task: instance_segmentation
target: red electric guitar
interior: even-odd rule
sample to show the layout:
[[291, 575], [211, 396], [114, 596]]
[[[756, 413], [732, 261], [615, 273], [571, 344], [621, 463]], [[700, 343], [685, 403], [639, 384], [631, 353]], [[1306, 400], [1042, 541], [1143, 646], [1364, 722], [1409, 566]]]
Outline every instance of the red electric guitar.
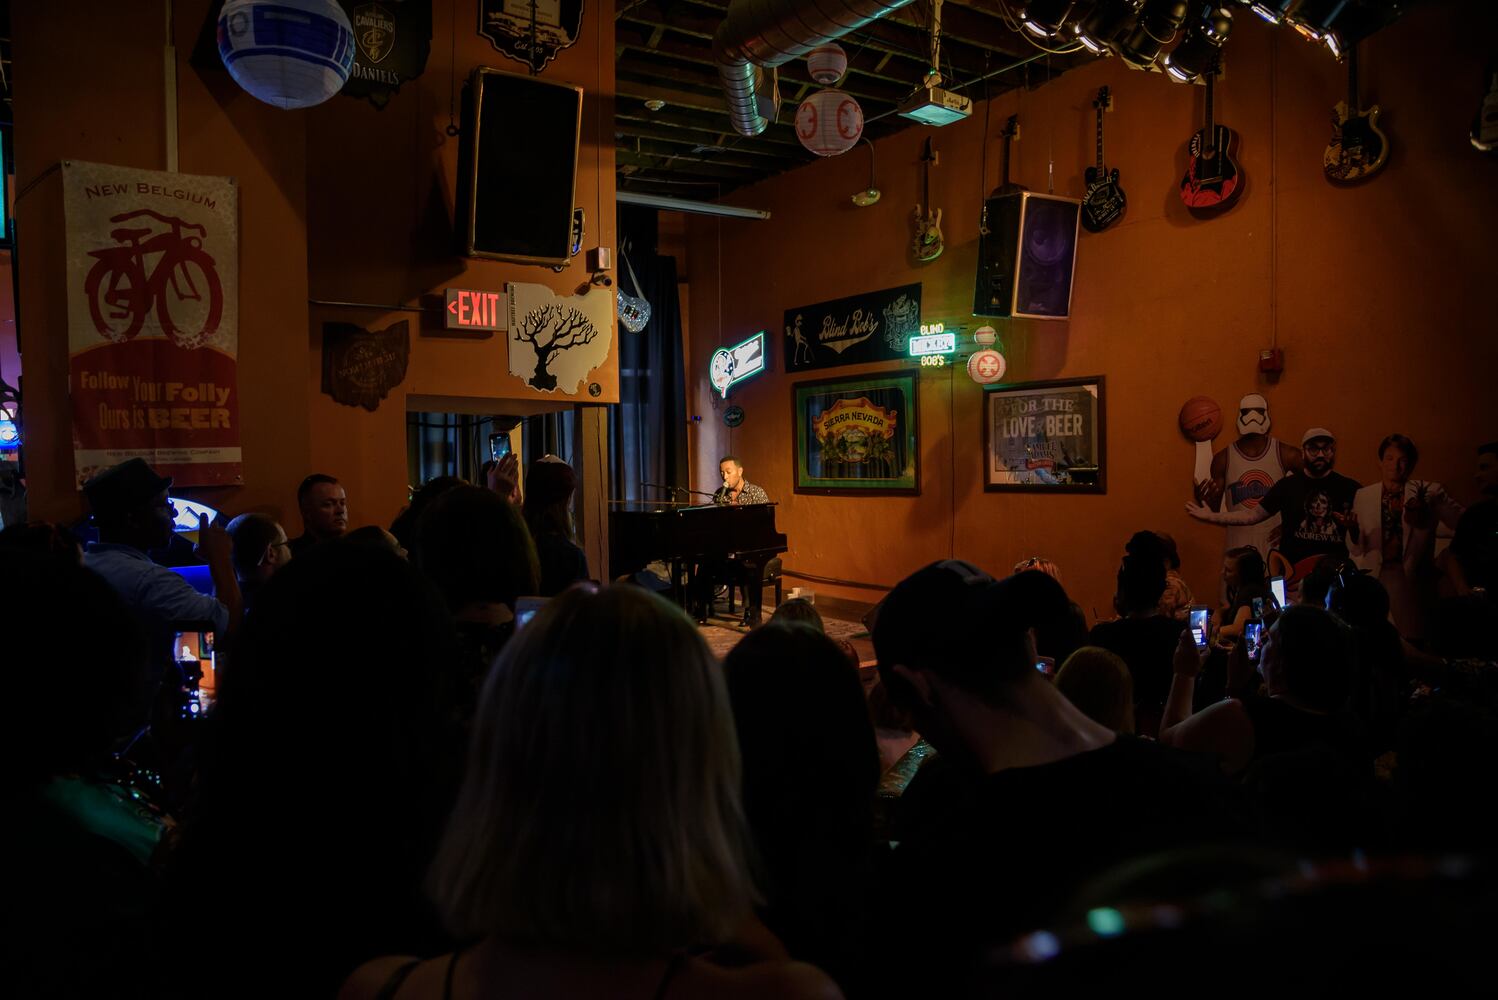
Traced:
[[1180, 187], [1181, 198], [1188, 207], [1195, 210], [1218, 210], [1227, 208], [1241, 193], [1244, 177], [1233, 156], [1237, 141], [1236, 132], [1214, 121], [1214, 83], [1217, 67], [1215, 62], [1206, 75], [1205, 127], [1194, 134], [1190, 142], [1190, 156]]

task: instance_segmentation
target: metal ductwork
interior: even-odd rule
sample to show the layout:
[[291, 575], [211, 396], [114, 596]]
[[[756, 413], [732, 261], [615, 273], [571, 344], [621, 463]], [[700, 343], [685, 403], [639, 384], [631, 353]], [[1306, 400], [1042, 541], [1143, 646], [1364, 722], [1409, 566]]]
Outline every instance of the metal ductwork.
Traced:
[[766, 69], [773, 69], [907, 5], [914, 0], [733, 0], [713, 40], [714, 57], [726, 92], [730, 119], [736, 132], [749, 137], [763, 133], [776, 116], [776, 96], [766, 84]]

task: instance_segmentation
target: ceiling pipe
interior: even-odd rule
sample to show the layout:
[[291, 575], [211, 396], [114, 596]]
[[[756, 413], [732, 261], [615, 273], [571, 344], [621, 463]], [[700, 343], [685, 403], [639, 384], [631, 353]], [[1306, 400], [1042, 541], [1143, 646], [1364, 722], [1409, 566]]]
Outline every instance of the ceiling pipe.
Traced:
[[617, 191], [616, 203], [638, 205], [671, 211], [724, 217], [766, 220], [771, 217], [770, 211], [707, 202], [625, 191]]
[[778, 96], [771, 85], [767, 90], [765, 70], [779, 67], [818, 46], [837, 39], [913, 2], [913, 0], [733, 0], [712, 41], [714, 56], [726, 94], [730, 120], [736, 132], [747, 137], [762, 134], [775, 119], [778, 109]]

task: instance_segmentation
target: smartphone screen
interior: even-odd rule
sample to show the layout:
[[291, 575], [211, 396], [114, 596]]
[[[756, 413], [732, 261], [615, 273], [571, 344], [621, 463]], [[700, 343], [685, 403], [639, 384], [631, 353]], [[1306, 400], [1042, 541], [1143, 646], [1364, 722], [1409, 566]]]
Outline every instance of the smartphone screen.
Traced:
[[1269, 582], [1271, 594], [1275, 607], [1282, 609], [1287, 606], [1285, 577], [1281, 576], [1271, 577]]
[[1189, 624], [1195, 644], [1199, 647], [1203, 647], [1207, 644], [1210, 609], [1204, 606], [1192, 606], [1189, 613]]
[[1252, 599], [1251, 603], [1252, 607], [1252, 617], [1257, 618], [1262, 618], [1264, 611], [1264, 598], [1257, 597]]
[[1262, 622], [1251, 621], [1246, 623], [1244, 633], [1247, 655], [1250, 661], [1257, 661], [1259, 655], [1261, 636], [1263, 626]]
[[517, 631], [526, 625], [546, 603], [547, 598], [532, 596], [518, 597], [515, 609], [515, 627]]
[[491, 457], [496, 460], [501, 459], [510, 454], [511, 448], [510, 435], [506, 433], [495, 433], [490, 435]]

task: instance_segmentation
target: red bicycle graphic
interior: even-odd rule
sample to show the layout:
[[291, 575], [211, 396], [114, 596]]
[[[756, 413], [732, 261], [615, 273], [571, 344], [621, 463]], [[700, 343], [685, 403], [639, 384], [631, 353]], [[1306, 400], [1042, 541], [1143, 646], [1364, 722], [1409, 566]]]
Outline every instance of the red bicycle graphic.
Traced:
[[[171, 231], [153, 234], [152, 228], [120, 228], [111, 230], [110, 237], [122, 245], [89, 252], [97, 261], [86, 276], [85, 289], [92, 320], [100, 334], [114, 343], [129, 341], [139, 333], [154, 303], [156, 317], [165, 335], [177, 346], [188, 349], [200, 347], [216, 332], [223, 314], [223, 291], [213, 258], [201, 248], [206, 227], [144, 209], [111, 217], [110, 222], [120, 223], [145, 216], [169, 226]], [[148, 273], [145, 257], [151, 254], [161, 255]]]

